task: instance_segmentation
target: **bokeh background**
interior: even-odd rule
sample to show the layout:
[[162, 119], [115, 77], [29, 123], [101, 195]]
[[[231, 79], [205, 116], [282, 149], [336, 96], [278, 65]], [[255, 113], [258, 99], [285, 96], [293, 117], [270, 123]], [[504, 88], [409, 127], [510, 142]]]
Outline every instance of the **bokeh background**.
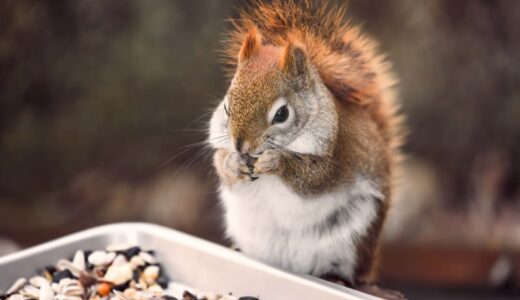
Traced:
[[[0, 8], [0, 254], [96, 225], [121, 221], [147, 221], [169, 226], [224, 244], [214, 175], [209, 162], [210, 153], [202, 145], [209, 113], [225, 92], [227, 84], [219, 57], [221, 35], [231, 26], [226, 20], [237, 17], [245, 1], [116, 1], [86, 0], [66, 1], [2, 0]], [[520, 283], [520, 1], [508, 0], [495, 1], [403, 0], [398, 1], [352, 0], [347, 16], [380, 42], [381, 50], [387, 53], [399, 77], [402, 105], [410, 129], [400, 195], [394, 206], [385, 234], [381, 285], [401, 290], [412, 299], [518, 299]]]

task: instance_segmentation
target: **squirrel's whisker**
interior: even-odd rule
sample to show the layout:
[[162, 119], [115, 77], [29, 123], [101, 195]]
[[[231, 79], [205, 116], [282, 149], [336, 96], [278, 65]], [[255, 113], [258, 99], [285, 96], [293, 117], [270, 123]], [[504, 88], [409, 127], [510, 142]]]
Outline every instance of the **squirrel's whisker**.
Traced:
[[222, 135], [204, 141], [198, 142], [197, 142], [183, 146], [178, 149], [180, 151], [169, 158], [163, 163], [159, 166], [159, 168], [163, 168], [164, 167], [170, 163], [175, 159], [185, 153], [194, 148], [199, 146], [206, 147], [212, 147], [209, 144], [210, 141], [226, 141], [227, 138], [228, 140], [228, 135]]

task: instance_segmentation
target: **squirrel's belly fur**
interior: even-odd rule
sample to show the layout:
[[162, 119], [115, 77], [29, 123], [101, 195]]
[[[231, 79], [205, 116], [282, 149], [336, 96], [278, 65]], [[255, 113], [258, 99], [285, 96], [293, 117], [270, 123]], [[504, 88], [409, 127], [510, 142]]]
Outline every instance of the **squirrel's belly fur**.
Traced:
[[356, 241], [366, 236], [377, 215], [378, 202], [384, 201], [382, 194], [370, 179], [359, 177], [351, 184], [341, 186], [335, 191], [309, 198], [304, 198], [293, 192], [276, 176], [263, 176], [256, 181], [238, 183], [232, 186], [222, 186], [220, 194], [225, 210], [228, 237], [247, 255], [275, 266], [296, 272], [318, 276], [333, 274], [352, 281], [355, 276], [355, 270], [359, 262]]

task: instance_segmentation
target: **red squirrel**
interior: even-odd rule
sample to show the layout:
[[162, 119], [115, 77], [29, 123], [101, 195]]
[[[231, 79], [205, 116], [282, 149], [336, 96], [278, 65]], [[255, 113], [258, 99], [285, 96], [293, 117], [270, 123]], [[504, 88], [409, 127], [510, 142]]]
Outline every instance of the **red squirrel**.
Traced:
[[242, 12], [225, 42], [225, 57], [231, 68], [231, 82], [226, 95], [214, 112], [210, 123], [208, 143], [215, 149], [214, 166], [221, 181], [220, 196], [224, 209], [227, 236], [245, 255], [290, 271], [323, 277], [336, 276], [350, 283], [369, 282], [374, 279], [380, 235], [392, 197], [396, 165], [400, 155], [399, 148], [403, 140], [403, 128], [393, 87], [396, 81], [384, 57], [377, 53], [375, 43], [346, 21], [344, 7], [331, 7], [324, 2], [274, 0], [268, 4], [257, 2]]

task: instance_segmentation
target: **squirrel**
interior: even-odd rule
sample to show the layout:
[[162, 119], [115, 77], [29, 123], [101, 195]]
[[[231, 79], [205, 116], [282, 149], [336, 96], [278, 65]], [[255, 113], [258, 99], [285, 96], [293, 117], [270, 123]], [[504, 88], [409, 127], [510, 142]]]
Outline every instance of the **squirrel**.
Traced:
[[380, 235], [391, 200], [403, 136], [402, 118], [396, 101], [395, 78], [385, 57], [377, 53], [375, 42], [361, 33], [360, 29], [345, 21], [346, 7], [331, 6], [322, 1], [274, 0], [267, 5], [258, 1], [241, 12], [225, 42], [224, 57], [230, 69], [230, 85], [226, 95], [214, 111], [210, 121], [208, 142], [214, 150], [213, 163], [220, 180], [219, 194], [224, 210], [227, 237], [246, 255], [282, 269], [325, 278], [340, 278], [350, 284], [374, 282], [376, 273]]

